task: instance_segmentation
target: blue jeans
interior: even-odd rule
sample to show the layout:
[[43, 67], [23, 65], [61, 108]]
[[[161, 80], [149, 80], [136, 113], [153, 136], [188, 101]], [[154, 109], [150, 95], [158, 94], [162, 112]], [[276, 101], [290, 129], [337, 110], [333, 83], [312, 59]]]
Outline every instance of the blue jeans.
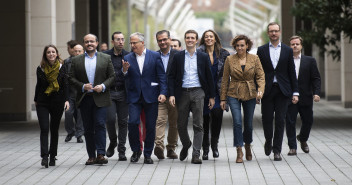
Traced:
[[[253, 141], [252, 136], [253, 127], [252, 124], [255, 106], [256, 104], [256, 98], [245, 101], [242, 101], [232, 97], [228, 97], [227, 100], [231, 110], [233, 121], [234, 146], [237, 147], [243, 147], [243, 141], [247, 144], [249, 144]], [[244, 116], [244, 129], [242, 134], [242, 121], [241, 108], [241, 104], [242, 104]]]

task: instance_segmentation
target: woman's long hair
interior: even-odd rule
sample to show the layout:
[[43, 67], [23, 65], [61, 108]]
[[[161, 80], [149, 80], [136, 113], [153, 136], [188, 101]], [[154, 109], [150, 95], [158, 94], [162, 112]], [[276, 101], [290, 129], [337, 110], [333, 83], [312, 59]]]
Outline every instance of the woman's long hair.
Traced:
[[200, 46], [204, 45], [205, 50], [207, 51], [207, 46], [205, 44], [205, 34], [208, 32], [212, 32], [214, 35], [216, 43], [215, 41], [214, 45], [214, 48], [216, 56], [219, 57], [220, 55], [220, 51], [222, 47], [221, 43], [220, 38], [217, 33], [213, 30], [209, 29], [210, 30], [206, 30], [203, 34], [200, 41]]
[[51, 44], [47, 45], [44, 48], [44, 49], [41, 62], [40, 61], [40, 65], [43, 69], [45, 65], [45, 64], [49, 64], [49, 62], [46, 56], [46, 54], [47, 50], [51, 47], [55, 49], [57, 54], [56, 60], [57, 60], [62, 64], [63, 64], [63, 60], [60, 58], [58, 50], [56, 46]]

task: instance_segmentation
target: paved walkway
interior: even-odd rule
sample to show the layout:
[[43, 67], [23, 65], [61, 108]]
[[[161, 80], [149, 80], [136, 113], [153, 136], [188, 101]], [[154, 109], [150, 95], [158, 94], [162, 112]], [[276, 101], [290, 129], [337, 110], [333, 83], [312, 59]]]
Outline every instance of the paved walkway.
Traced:
[[[62, 124], [60, 130], [59, 146], [57, 166], [46, 169], [40, 166], [39, 127], [36, 121], [13, 123], [0, 123], [0, 184], [114, 184], [128, 185], [163, 184], [218, 184], [222, 185], [229, 184], [252, 184], [256, 185], [267, 184], [305, 184], [309, 185], [320, 184], [352, 184], [352, 109], [344, 109], [335, 102], [322, 101], [314, 106], [315, 121], [309, 142], [310, 154], [305, 154], [298, 148], [298, 156], [287, 156], [288, 149], [286, 135], [284, 140], [282, 157], [283, 161], [279, 162], [273, 161], [273, 156], [267, 157], [264, 153], [263, 145], [264, 139], [259, 106], [257, 106], [255, 113], [252, 149], [254, 154], [252, 161], [246, 161], [242, 164], [235, 164], [236, 152], [233, 143], [233, 138], [230, 113], [225, 113], [219, 146], [220, 157], [215, 160], [211, 157], [201, 165], [190, 164], [190, 157], [185, 161], [166, 159], [160, 161], [153, 155], [154, 165], [143, 165], [143, 157], [136, 165], [129, 162], [119, 162], [116, 155], [109, 159], [109, 164], [102, 166], [85, 166], [84, 164], [87, 159], [85, 144], [77, 144], [74, 139], [68, 143], [64, 142], [66, 134]], [[128, 161], [131, 154], [129, 146], [127, 151]], [[182, 146], [180, 142], [177, 153], [181, 150]], [[188, 127], [191, 133], [192, 127]], [[188, 154], [191, 155], [191, 149]]]

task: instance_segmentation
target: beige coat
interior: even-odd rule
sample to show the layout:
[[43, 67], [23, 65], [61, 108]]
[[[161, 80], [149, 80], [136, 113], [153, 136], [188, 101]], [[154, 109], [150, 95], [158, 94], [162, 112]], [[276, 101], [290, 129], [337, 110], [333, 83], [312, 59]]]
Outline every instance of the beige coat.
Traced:
[[257, 83], [258, 87], [258, 91], [263, 92], [264, 94], [265, 82], [265, 75], [261, 64], [258, 56], [251, 54], [247, 53], [246, 62], [244, 71], [243, 72], [237, 54], [233, 55], [227, 57], [224, 67], [223, 78], [221, 86], [221, 92], [220, 99], [225, 102], [228, 96], [240, 99], [240, 100], [244, 101], [256, 98], [257, 92], [255, 82]]

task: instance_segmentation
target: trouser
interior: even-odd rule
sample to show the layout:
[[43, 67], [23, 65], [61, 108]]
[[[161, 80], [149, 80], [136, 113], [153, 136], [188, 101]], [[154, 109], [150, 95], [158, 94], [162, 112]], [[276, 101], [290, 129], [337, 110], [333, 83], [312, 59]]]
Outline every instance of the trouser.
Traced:
[[[73, 99], [69, 99], [69, 102], [70, 106], [69, 110], [65, 111], [65, 130], [67, 131], [68, 135], [75, 135], [75, 137], [79, 137], [83, 135], [84, 133], [83, 123], [82, 120], [81, 116], [80, 109], [77, 108], [75, 104], [75, 100]], [[73, 121], [75, 118], [75, 124], [74, 121]]]
[[[210, 137], [211, 143], [210, 141], [212, 150], [213, 149], [218, 147], [217, 146], [220, 134], [222, 124], [223, 114], [223, 110], [220, 108], [214, 108], [216, 109], [212, 109], [209, 114], [203, 115], [203, 126], [204, 130], [203, 141], [202, 148], [203, 146], [203, 151], [209, 151], [209, 130], [211, 133], [211, 139]], [[210, 131], [209, 129], [210, 127]]]

